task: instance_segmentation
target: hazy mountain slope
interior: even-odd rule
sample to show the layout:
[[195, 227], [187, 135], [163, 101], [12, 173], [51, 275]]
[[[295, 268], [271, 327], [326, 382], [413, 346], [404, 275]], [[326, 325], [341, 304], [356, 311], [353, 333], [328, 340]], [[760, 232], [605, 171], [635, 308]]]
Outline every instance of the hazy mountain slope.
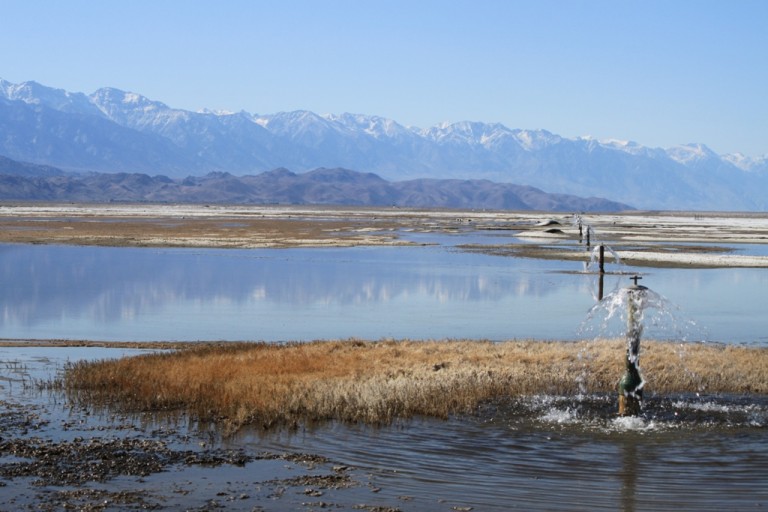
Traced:
[[0, 174], [24, 176], [25, 177], [55, 176], [64, 174], [62, 170], [51, 166], [39, 165], [23, 162], [19, 162], [0, 155]]
[[169, 173], [193, 172], [204, 168], [196, 160], [165, 138], [123, 127], [97, 116], [69, 113], [49, 108], [43, 105], [30, 105], [17, 101], [5, 101], [0, 97], [0, 153], [13, 159], [54, 166], [73, 171], [105, 171], [112, 172], [126, 170], [152, 172], [159, 168]]

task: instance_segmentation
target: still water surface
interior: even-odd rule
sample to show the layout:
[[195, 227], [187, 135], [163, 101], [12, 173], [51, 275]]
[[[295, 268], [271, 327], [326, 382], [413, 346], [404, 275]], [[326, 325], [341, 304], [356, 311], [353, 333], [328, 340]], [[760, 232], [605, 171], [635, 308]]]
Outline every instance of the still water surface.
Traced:
[[[513, 258], [463, 252], [451, 246], [241, 250], [78, 247], [43, 245], [1, 245], [0, 250], [0, 308], [0, 338], [38, 339], [55, 338], [119, 341], [187, 340], [305, 340], [355, 337], [369, 339], [392, 338], [547, 339], [575, 339], [620, 333], [580, 330], [590, 308], [596, 303], [597, 276], [583, 273], [584, 263]], [[605, 276], [605, 293], [629, 283], [627, 274], [642, 272], [643, 283], [676, 305], [680, 324], [663, 333], [646, 332], [646, 337], [654, 337], [759, 344], [768, 343], [764, 306], [768, 297], [768, 273], [763, 269], [655, 269], [615, 266], [609, 269], [623, 274]]]

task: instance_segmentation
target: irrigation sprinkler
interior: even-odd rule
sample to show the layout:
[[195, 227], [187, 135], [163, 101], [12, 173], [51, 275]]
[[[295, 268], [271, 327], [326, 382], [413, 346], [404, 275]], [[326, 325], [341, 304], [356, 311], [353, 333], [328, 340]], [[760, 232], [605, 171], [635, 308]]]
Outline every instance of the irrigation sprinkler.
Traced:
[[636, 284], [641, 277], [636, 275], [629, 279], [635, 282], [627, 288], [627, 330], [626, 335], [627, 345], [626, 370], [619, 382], [619, 408], [618, 412], [620, 416], [635, 416], [639, 414], [641, 408], [643, 389], [645, 382], [641, 374], [639, 366], [639, 359], [640, 341], [643, 329], [642, 320], [642, 311], [645, 305], [647, 287]]
[[604, 265], [605, 261], [605, 247], [602, 243], [599, 246], [599, 271], [600, 275], [605, 273], [605, 269]]

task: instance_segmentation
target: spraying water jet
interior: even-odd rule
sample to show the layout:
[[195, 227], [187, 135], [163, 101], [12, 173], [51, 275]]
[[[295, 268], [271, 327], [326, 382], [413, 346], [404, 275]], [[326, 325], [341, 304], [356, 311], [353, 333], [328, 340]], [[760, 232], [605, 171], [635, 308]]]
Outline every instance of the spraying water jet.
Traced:
[[636, 284], [641, 277], [636, 275], [629, 279], [635, 282], [627, 288], [627, 326], [626, 337], [627, 343], [626, 370], [619, 382], [619, 400], [618, 415], [623, 416], [635, 416], [640, 413], [642, 402], [643, 389], [645, 382], [640, 372], [639, 361], [640, 341], [643, 329], [642, 314], [645, 304], [648, 287]]

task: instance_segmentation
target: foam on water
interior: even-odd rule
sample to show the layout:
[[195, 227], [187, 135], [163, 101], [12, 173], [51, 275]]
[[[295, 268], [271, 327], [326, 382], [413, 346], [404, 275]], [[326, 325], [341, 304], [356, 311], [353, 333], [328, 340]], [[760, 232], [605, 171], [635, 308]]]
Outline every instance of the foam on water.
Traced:
[[768, 426], [768, 408], [764, 404], [754, 403], [739, 403], [732, 401], [718, 401], [714, 399], [708, 399], [701, 401], [691, 401], [679, 400], [672, 402], [671, 406], [681, 411], [700, 415], [709, 418], [722, 418], [721, 422], [731, 426], [740, 426], [763, 427]]
[[723, 429], [765, 427], [768, 423], [768, 400], [762, 398], [735, 396], [702, 396], [695, 394], [674, 397], [652, 396], [647, 398], [639, 415], [620, 417], [616, 415], [616, 395], [610, 394], [580, 394], [575, 396], [533, 395], [516, 399], [492, 409], [492, 417], [511, 426], [527, 424], [537, 425], [541, 428], [555, 428], [586, 432], [596, 432], [607, 434], [634, 431], [646, 433], [676, 431], [715, 431]]
[[723, 413], [734, 412], [735, 408], [733, 405], [721, 403], [717, 403], [710, 401], [698, 403], [688, 403], [680, 400], [673, 403], [674, 406], [680, 408], [688, 408], [694, 410], [706, 412], [719, 412]]
[[654, 421], [650, 421], [640, 416], [621, 416], [612, 419], [609, 425], [617, 431], [648, 431], [657, 430], [661, 427]]

